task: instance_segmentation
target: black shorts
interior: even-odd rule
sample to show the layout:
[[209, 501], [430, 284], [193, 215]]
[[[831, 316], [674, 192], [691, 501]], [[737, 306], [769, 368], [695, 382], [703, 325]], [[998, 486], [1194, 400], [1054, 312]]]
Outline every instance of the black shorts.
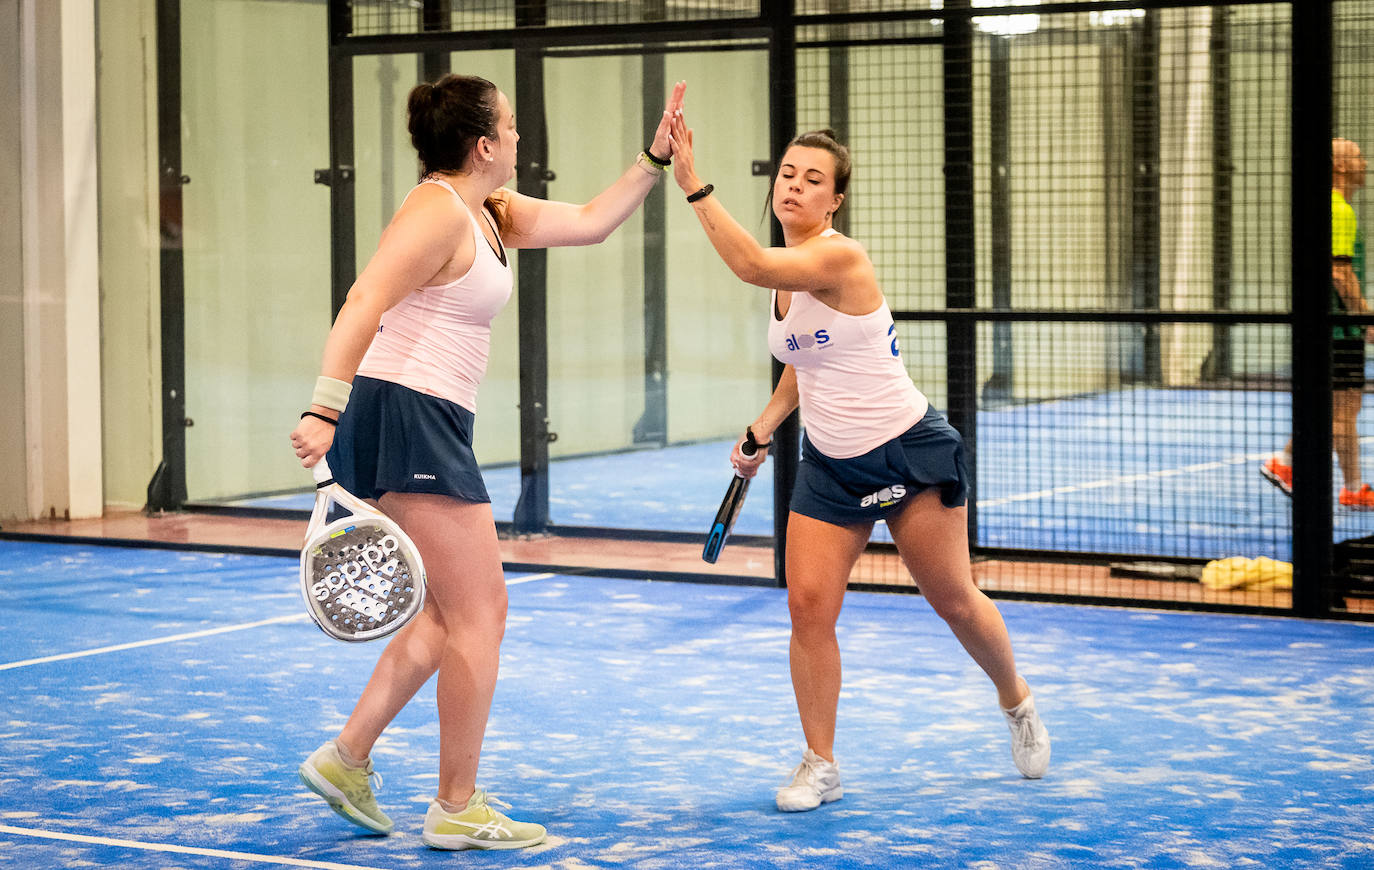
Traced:
[[1337, 338], [1333, 340], [1332, 351], [1332, 382], [1334, 390], [1363, 390], [1365, 385], [1365, 341], [1361, 338]]
[[916, 424], [903, 434], [862, 455], [846, 459], [834, 459], [824, 455], [804, 435], [802, 443], [802, 457], [790, 506], [792, 511], [839, 526], [876, 521], [895, 513], [920, 491], [938, 486], [944, 506], [954, 509], [967, 501], [968, 481], [962, 438], [943, 416], [932, 409]]
[[471, 446], [475, 414], [455, 403], [387, 381], [364, 377], [356, 377], [327, 459], [335, 480], [356, 497], [375, 499], [388, 492], [443, 494], [472, 503], [491, 502]]

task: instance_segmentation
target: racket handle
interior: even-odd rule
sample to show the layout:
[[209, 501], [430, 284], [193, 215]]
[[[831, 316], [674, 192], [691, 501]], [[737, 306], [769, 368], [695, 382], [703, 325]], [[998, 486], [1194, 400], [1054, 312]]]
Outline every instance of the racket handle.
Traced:
[[317, 484], [317, 489], [333, 483], [333, 479], [331, 471], [325, 457], [322, 456], [312, 469], [313, 476]]
[[746, 437], [740, 447], [741, 454], [746, 457], [752, 457], [757, 453], [758, 445], [751, 428], [746, 428]]

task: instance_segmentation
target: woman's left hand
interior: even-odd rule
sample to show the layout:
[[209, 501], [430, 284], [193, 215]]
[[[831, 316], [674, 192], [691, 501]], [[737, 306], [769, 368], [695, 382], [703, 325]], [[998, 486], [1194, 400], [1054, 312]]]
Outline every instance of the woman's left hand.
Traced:
[[671, 159], [672, 155], [671, 134], [672, 119], [677, 116], [682, 108], [686, 85], [684, 81], [679, 81], [674, 86], [673, 91], [668, 100], [661, 120], [656, 130], [650, 149], [654, 157]]

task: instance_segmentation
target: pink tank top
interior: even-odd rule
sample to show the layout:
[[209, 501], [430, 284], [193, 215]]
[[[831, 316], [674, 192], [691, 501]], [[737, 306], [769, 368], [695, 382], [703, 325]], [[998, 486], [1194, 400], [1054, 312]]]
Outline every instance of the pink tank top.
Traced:
[[[450, 283], [420, 287], [383, 314], [379, 328], [359, 368], [359, 375], [392, 382], [451, 401], [476, 414], [477, 390], [487, 368], [490, 343], [490, 322], [509, 300], [513, 287], [513, 276], [503, 247], [498, 255], [487, 240], [476, 217], [463, 205], [469, 216], [476, 247], [474, 261], [467, 273]], [[420, 182], [438, 184], [457, 197], [451, 185], [435, 178]]]
[[793, 365], [798, 384], [801, 421], [813, 445], [829, 458], [844, 459], [862, 455], [908, 430], [924, 416], [929, 406], [927, 398], [915, 387], [899, 356], [894, 319], [885, 300], [875, 311], [856, 316], [836, 311], [807, 292], [794, 292], [785, 318], [777, 318], [777, 291], [773, 291], [770, 313], [769, 348], [781, 363]]

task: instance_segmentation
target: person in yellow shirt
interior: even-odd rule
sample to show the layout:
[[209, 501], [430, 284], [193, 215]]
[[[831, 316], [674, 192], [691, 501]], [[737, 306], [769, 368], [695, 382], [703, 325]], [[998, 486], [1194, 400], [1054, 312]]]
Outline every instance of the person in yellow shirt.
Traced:
[[[1357, 423], [1365, 382], [1365, 342], [1374, 341], [1374, 326], [1338, 325], [1333, 328], [1333, 443], [1343, 480], [1339, 504], [1357, 510], [1374, 510], [1374, 489], [1362, 479]], [[1372, 311], [1362, 292], [1364, 281], [1364, 249], [1356, 215], [1348, 200], [1365, 185], [1367, 162], [1356, 143], [1347, 139], [1337, 138], [1332, 140], [1332, 306], [1335, 313], [1360, 314]], [[1267, 460], [1261, 467], [1262, 474], [1283, 492], [1291, 496], [1292, 479], [1292, 443], [1291, 438], [1283, 451]]]

